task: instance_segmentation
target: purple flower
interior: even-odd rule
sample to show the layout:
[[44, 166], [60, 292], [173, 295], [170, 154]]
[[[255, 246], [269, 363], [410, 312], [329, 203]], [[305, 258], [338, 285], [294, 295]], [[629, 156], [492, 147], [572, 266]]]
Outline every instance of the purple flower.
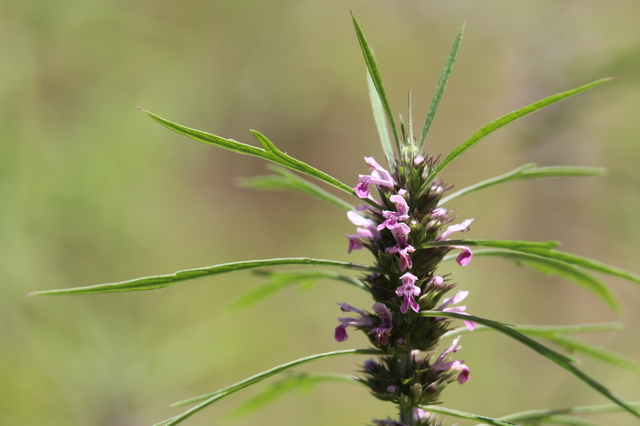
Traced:
[[430, 284], [432, 284], [437, 287], [442, 287], [444, 284], [444, 280], [442, 276], [434, 276], [427, 282]]
[[338, 303], [344, 312], [355, 312], [359, 314], [362, 318], [338, 318], [340, 325], [336, 327], [334, 335], [335, 340], [339, 342], [347, 340], [348, 336], [345, 329], [349, 326], [363, 327], [366, 326], [372, 326], [373, 322], [371, 318], [367, 313], [363, 311], [353, 307], [345, 303]]
[[420, 296], [421, 289], [417, 286], [415, 286], [415, 282], [417, 281], [417, 277], [409, 272], [408, 272], [399, 278], [404, 283], [395, 290], [396, 295], [404, 297], [400, 310], [403, 314], [407, 312], [409, 307], [415, 312], [419, 312], [420, 308], [419, 304], [415, 301], [414, 297]]
[[376, 334], [376, 338], [379, 344], [384, 345], [388, 345], [388, 337], [391, 333], [392, 329], [392, 315], [391, 311], [387, 308], [385, 304], [379, 302], [374, 304], [372, 308], [378, 315], [382, 323], [372, 328], [369, 334]]
[[[469, 226], [473, 221], [475, 219], [467, 219], [460, 224], [454, 225], [449, 226], [437, 239], [437, 241], [441, 241], [446, 240], [449, 235], [455, 232], [461, 232], [469, 230]], [[462, 252], [457, 256], [456, 261], [460, 266], [466, 266], [471, 260], [473, 256], [472, 251], [468, 247], [462, 246], [450, 246], [453, 248], [462, 250]]]
[[412, 261], [409, 254], [415, 251], [414, 247], [408, 244], [408, 236], [411, 228], [404, 223], [399, 222], [388, 228], [390, 229], [397, 243], [395, 246], [386, 248], [386, 252], [399, 254], [401, 259], [400, 264], [400, 268], [403, 272], [408, 269], [412, 268]]
[[381, 213], [386, 220], [384, 222], [377, 226], [377, 230], [379, 231], [385, 228], [391, 229], [395, 225], [399, 222], [406, 221], [409, 217], [408, 213], [409, 209], [408, 205], [402, 195], [407, 192], [405, 190], [401, 190], [398, 194], [393, 195], [389, 198], [392, 203], [396, 206], [396, 212], [386, 210]]
[[449, 354], [454, 353], [461, 349], [461, 346], [457, 346], [459, 339], [460, 341], [461, 336], [458, 336], [452, 343], [450, 347], [443, 352], [437, 359], [432, 366], [433, 370], [436, 371], [459, 370], [459, 374], [457, 380], [460, 384], [464, 384], [465, 382], [469, 380], [470, 372], [468, 367], [463, 362], [458, 360], [454, 361], [444, 362], [444, 360]]
[[454, 225], [450, 225], [437, 239], [437, 241], [442, 241], [448, 238], [449, 235], [455, 232], [460, 232], [467, 231], [469, 230], [469, 226], [473, 221], [475, 219], [468, 219], [459, 224]]
[[365, 161], [369, 166], [372, 171], [370, 175], [359, 175], [360, 182], [354, 189], [357, 196], [364, 199], [369, 197], [369, 185], [373, 184], [377, 186], [383, 186], [389, 188], [393, 188], [395, 182], [388, 171], [383, 168], [375, 161], [373, 157], [365, 157]]
[[[436, 309], [436, 311], [456, 313], [464, 315], [470, 315], [466, 311], [466, 306], [451, 307], [447, 307], [452, 304], [456, 304], [461, 302], [468, 296], [469, 292], [467, 291], [460, 291], [452, 297], [445, 299], [441, 305], [441, 306]], [[475, 328], [475, 323], [470, 321], [464, 321], [466, 327], [472, 332]]]
[[438, 220], [445, 219], [447, 214], [447, 210], [441, 207], [440, 207], [433, 209], [430, 214], [431, 218]]
[[367, 240], [371, 241], [372, 240], [381, 238], [380, 232], [376, 229], [376, 225], [374, 221], [364, 217], [354, 211], [350, 211], [346, 213], [351, 222], [358, 227], [355, 234], [348, 234], [349, 244], [348, 253], [354, 250], [358, 250], [362, 248], [365, 241]]

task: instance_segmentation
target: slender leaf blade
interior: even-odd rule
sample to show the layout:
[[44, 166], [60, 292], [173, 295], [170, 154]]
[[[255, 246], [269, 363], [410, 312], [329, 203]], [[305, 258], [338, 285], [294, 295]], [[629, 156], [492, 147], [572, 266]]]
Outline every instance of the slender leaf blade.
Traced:
[[253, 305], [265, 299], [278, 293], [286, 287], [297, 284], [310, 283], [323, 279], [330, 279], [345, 282], [367, 291], [369, 290], [359, 280], [339, 274], [334, 271], [324, 270], [307, 270], [285, 271], [264, 271], [258, 270], [254, 272], [269, 278], [267, 282], [258, 286], [234, 301], [227, 307], [226, 311], [237, 311]]
[[472, 321], [494, 329], [522, 343], [547, 358], [572, 374], [589, 386], [636, 417], [640, 419], [640, 411], [622, 398], [608, 389], [604, 386], [590, 377], [574, 366], [566, 356], [555, 351], [535, 341], [503, 323], [470, 315], [465, 315], [451, 312], [431, 311], [421, 311], [420, 314], [429, 317], [439, 317], [452, 318], [467, 321]]
[[[511, 325], [512, 328], [526, 335], [535, 335], [544, 338], [562, 333], [568, 334], [575, 333], [620, 330], [622, 327], [622, 323], [614, 323], [584, 324], [572, 325], [550, 326], [526, 325]], [[465, 325], [451, 330], [443, 334], [442, 338], [453, 337], [462, 334], [471, 332]], [[475, 328], [473, 332], [492, 330], [491, 328], [480, 325]]]
[[540, 252], [549, 251], [560, 243], [556, 241], [537, 242], [518, 240], [506, 240], [484, 239], [461, 239], [459, 240], [454, 240], [432, 241], [421, 245], [415, 248], [447, 246], [466, 246], [471, 247], [475, 246], [497, 248], [515, 250], [539, 250]]
[[452, 161], [469, 150], [485, 137], [509, 123], [554, 103], [582, 92], [595, 87], [601, 84], [612, 80], [612, 78], [604, 78], [577, 88], [556, 94], [545, 98], [512, 112], [506, 114], [481, 128], [468, 139], [452, 151], [433, 171], [423, 186], [422, 190], [425, 191], [436, 176]]
[[373, 54], [359, 25], [354, 15], [352, 13], [352, 20], [356, 33], [365, 61], [370, 76], [382, 103], [395, 140], [397, 150], [400, 152], [400, 144], [397, 129], [386, 93], [384, 88], [379, 70]]
[[348, 375], [332, 373], [298, 373], [294, 372], [278, 382], [268, 385], [260, 392], [237, 407], [226, 417], [236, 420], [260, 409], [276, 401], [286, 394], [293, 391], [307, 392], [319, 384], [326, 382], [343, 382], [360, 384], [364, 383], [356, 377]]
[[605, 169], [598, 167], [580, 167], [566, 166], [538, 167], [533, 163], [529, 163], [502, 175], [485, 180], [459, 190], [441, 199], [438, 204], [440, 206], [452, 200], [464, 195], [494, 186], [499, 184], [518, 180], [544, 178], [561, 177], [581, 177], [601, 175], [605, 174]]
[[458, 33], [450, 52], [447, 60], [439, 78], [423, 127], [418, 147], [421, 152], [423, 149], [426, 137], [431, 125], [444, 92], [449, 78], [452, 72], [460, 43], [462, 39], [465, 27], [464, 23]]
[[171, 274], [160, 275], [145, 277], [113, 283], [108, 283], [82, 287], [31, 292], [28, 296], [39, 295], [69, 295], [148, 290], [163, 288], [180, 282], [197, 278], [222, 274], [224, 273], [257, 268], [287, 265], [313, 265], [332, 266], [367, 271], [371, 271], [372, 267], [347, 262], [301, 257], [299, 258], [280, 258], [234, 262], [198, 268], [182, 270]]
[[[583, 415], [613, 412], [619, 412], [623, 408], [616, 404], [603, 404], [599, 405], [581, 406], [558, 409], [551, 409], [531, 410], [512, 414], [500, 417], [501, 420], [513, 422], [532, 421], [541, 421], [551, 416], [560, 414]], [[640, 409], [640, 402], [634, 402], [629, 404]]]
[[318, 186], [295, 174], [284, 168], [274, 165], [269, 165], [268, 168], [278, 175], [269, 175], [239, 179], [239, 184], [244, 187], [263, 190], [287, 190], [301, 193], [306, 195], [332, 204], [347, 210], [355, 210], [355, 206], [328, 192]]
[[515, 426], [514, 424], [506, 421], [492, 418], [485, 416], [464, 412], [457, 410], [450, 409], [445, 407], [433, 405], [428, 405], [426, 406], [420, 406], [420, 408], [426, 411], [450, 416], [470, 420], [481, 421], [487, 424], [499, 426]]
[[174, 406], [179, 406], [200, 403], [179, 415], [160, 423], [169, 426], [177, 425], [184, 420], [215, 402], [223, 398], [243, 389], [291, 368], [313, 361], [326, 358], [344, 355], [359, 355], [380, 354], [380, 350], [366, 349], [351, 349], [317, 354], [299, 359], [274, 367], [231, 385], [217, 391], [172, 404]]
[[555, 275], [575, 283], [592, 293], [615, 312], [620, 315], [623, 313], [624, 308], [612, 290], [603, 282], [592, 275], [572, 265], [562, 261], [525, 252], [500, 249], [488, 249], [474, 252], [474, 256], [497, 256], [509, 259], [521, 265], [530, 267], [548, 275]]
[[389, 131], [386, 120], [384, 107], [370, 74], [367, 72], [367, 83], [374, 120], [380, 140], [382, 148], [388, 164], [392, 164], [394, 156], [393, 150], [389, 136]]

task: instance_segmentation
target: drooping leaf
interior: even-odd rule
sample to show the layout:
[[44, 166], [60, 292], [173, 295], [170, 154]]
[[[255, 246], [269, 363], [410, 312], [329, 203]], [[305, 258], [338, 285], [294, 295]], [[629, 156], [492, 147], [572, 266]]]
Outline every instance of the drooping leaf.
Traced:
[[370, 266], [338, 261], [307, 258], [283, 258], [235, 262], [205, 267], [184, 270], [169, 274], [145, 277], [113, 283], [100, 284], [96, 285], [64, 289], [37, 291], [29, 293], [28, 295], [65, 295], [88, 294], [145, 290], [159, 289], [180, 282], [192, 279], [248, 269], [287, 265], [310, 265], [333, 266], [366, 271], [374, 270]]
[[[621, 323], [604, 323], [602, 324], [585, 324], [570, 326], [542, 326], [520, 325], [510, 325], [513, 329], [528, 336], [532, 336], [542, 338], [563, 348], [572, 353], [580, 353], [612, 366], [626, 369], [640, 375], [640, 365], [632, 360], [612, 351], [587, 343], [576, 340], [565, 335], [569, 333], [577, 333], [621, 329]], [[470, 331], [465, 327], [460, 327], [449, 331], [441, 337], [446, 338], [468, 333]], [[473, 331], [475, 333], [493, 329], [478, 324]]]
[[427, 406], [418, 407], [426, 411], [450, 416], [470, 420], [481, 421], [487, 424], [499, 426], [515, 426], [514, 424], [506, 421], [492, 418], [485, 416], [460, 411], [447, 408], [437, 405], [429, 405]]
[[[591, 274], [584, 271], [572, 265], [552, 258], [544, 257], [524, 252], [500, 249], [475, 250], [474, 256], [497, 256], [509, 259], [521, 265], [530, 267], [548, 275], [554, 275], [566, 279], [579, 285], [592, 293], [619, 315], [623, 313], [623, 306], [608, 285], [601, 281]], [[447, 256], [447, 260], [453, 258]]]
[[386, 116], [391, 128], [398, 152], [400, 152], [400, 142], [398, 137], [398, 133], [394, 118], [390, 106], [375, 59], [363, 33], [354, 15], [352, 13], [352, 20], [356, 33], [364, 58], [370, 76], [384, 108]]
[[269, 170], [273, 171], [277, 175], [269, 175], [245, 178], [239, 178], [239, 184], [244, 187], [263, 190], [286, 190], [299, 192], [317, 199], [333, 204], [346, 210], [355, 210], [355, 206], [328, 192], [316, 185], [282, 167], [272, 165], [268, 165]]
[[289, 271], [257, 270], [255, 273], [268, 277], [268, 281], [258, 286], [253, 290], [246, 293], [228, 306], [227, 311], [236, 311], [245, 308], [276, 294], [284, 288], [295, 284], [308, 285], [312, 284], [321, 279], [329, 279], [341, 281], [368, 291], [362, 282], [351, 277], [345, 276], [329, 270], [303, 270]]
[[209, 144], [238, 153], [248, 155], [259, 157], [318, 179], [326, 183], [342, 190], [350, 194], [355, 194], [352, 188], [329, 175], [309, 165], [286, 154], [276, 148], [274, 144], [263, 135], [256, 131], [251, 131], [263, 147], [263, 149], [230, 139], [223, 138], [219, 136], [186, 127], [170, 121], [156, 115], [146, 110], [142, 110], [155, 121], [176, 132], [191, 138], [197, 141]]
[[231, 419], [238, 419], [258, 410], [276, 401], [281, 397], [292, 391], [297, 391], [303, 393], [307, 393], [318, 384], [326, 382], [343, 382], [359, 384], [364, 383], [356, 377], [348, 375], [332, 373], [307, 373], [293, 372], [287, 377], [275, 383], [267, 385], [257, 394], [243, 403], [226, 416]]
[[441, 199], [438, 204], [440, 206], [452, 200], [464, 195], [499, 184], [516, 180], [559, 177], [580, 177], [602, 175], [607, 171], [603, 168], [595, 167], [552, 166], [554, 167], [536, 167], [536, 163], [529, 163], [522, 166], [502, 175], [482, 181], [468, 187], [459, 190]]
[[465, 24], [463, 24], [459, 31], [438, 81], [431, 104], [426, 117], [418, 146], [420, 152], [423, 150], [426, 137], [437, 110], [453, 68], [457, 54], [458, 49], [464, 32]]
[[488, 135], [509, 123], [554, 103], [587, 90], [609, 81], [613, 78], [605, 78], [579, 87], [571, 90], [556, 94], [540, 100], [503, 116], [484, 126], [476, 132], [468, 139], [451, 152], [432, 172], [421, 188], [421, 192], [425, 192], [435, 177], [453, 160], [467, 151]]
[[174, 406], [180, 406], [200, 403], [197, 405], [177, 416], [171, 418], [157, 424], [171, 426], [179, 424], [184, 420], [215, 402], [223, 398], [243, 389], [291, 368], [313, 361], [326, 358], [344, 355], [373, 355], [380, 354], [380, 351], [371, 349], [351, 349], [346, 350], [323, 353], [302, 358], [277, 366], [219, 390], [172, 404]]
[[367, 73], [367, 82], [370, 100], [374, 119], [382, 148], [388, 164], [392, 164], [394, 155], [393, 150], [389, 136], [389, 132], [385, 115], [385, 109], [371, 77], [370, 73]]
[[467, 321], [472, 321], [477, 323], [494, 329], [522, 343], [547, 358], [572, 374], [589, 386], [636, 417], [640, 419], [640, 411], [622, 398], [608, 389], [604, 386], [584, 373], [573, 365], [568, 357], [553, 350], [539, 343], [514, 329], [507, 324], [471, 315], [465, 315], [451, 312], [431, 311], [421, 311], [420, 314], [429, 317], [439, 317], [452, 318]]
[[[552, 336], [563, 333], [566, 334], [603, 331], [608, 331], [619, 330], [623, 327], [621, 323], [614, 322], [614, 323], [585, 324], [553, 326], [523, 325], [511, 325], [512, 328], [526, 335], [535, 335], [544, 338], [548, 336]], [[442, 338], [454, 337], [460, 334], [471, 332], [465, 325], [451, 330], [443, 334]], [[474, 332], [493, 329], [480, 325], [475, 327]]]
[[515, 250], [530, 250], [549, 251], [560, 243], [556, 241], [537, 242], [516, 240], [504, 240], [482, 239], [462, 239], [460, 240], [454, 240], [432, 241], [418, 246], [415, 248], [420, 248], [446, 246], [466, 246], [471, 247], [475, 246], [497, 248]]
[[636, 374], [640, 374], [640, 365], [636, 362], [625, 357], [617, 353], [588, 343], [582, 342], [567, 336], [560, 334], [556, 334], [557, 335], [544, 336], [545, 339], [554, 343], [572, 352], [579, 352], [605, 363], [613, 366], [623, 368]]
[[[598, 414], [599, 413], [618, 412], [623, 409], [619, 405], [611, 404], [604, 404], [602, 405], [580, 406], [568, 408], [556, 409], [551, 409], [533, 410], [510, 414], [510, 415], [500, 417], [501, 420], [513, 422], [535, 422], [546, 421], [546, 419], [552, 416], [561, 414], [578, 415]], [[640, 403], [634, 402], [629, 404], [640, 409]], [[481, 426], [480, 424], [475, 426]]]

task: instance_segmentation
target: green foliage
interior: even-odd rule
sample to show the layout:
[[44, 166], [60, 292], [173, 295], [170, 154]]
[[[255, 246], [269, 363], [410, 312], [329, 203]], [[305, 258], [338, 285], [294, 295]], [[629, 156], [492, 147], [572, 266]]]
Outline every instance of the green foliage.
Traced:
[[640, 411], [635, 407], [611, 391], [601, 384], [584, 373], [573, 365], [570, 358], [551, 349], [537, 342], [517, 331], [508, 324], [471, 315], [467, 315], [449, 312], [433, 311], [421, 311], [420, 314], [429, 317], [443, 317], [475, 322], [491, 328], [508, 336], [527, 346], [558, 365], [572, 374], [589, 386], [636, 417], [640, 419]]
[[352, 188], [323, 172], [282, 152], [265, 136], [256, 131], [251, 131], [262, 146], [262, 149], [230, 139], [223, 138], [219, 136], [186, 127], [160, 117], [148, 111], [142, 110], [151, 118], [166, 127], [176, 132], [191, 138], [197, 141], [213, 145], [236, 153], [254, 156], [267, 160], [318, 179], [330, 185], [340, 189], [350, 194], [354, 193]]
[[172, 426], [180, 423], [184, 420], [201, 410], [225, 397], [268, 378], [294, 367], [310, 362], [326, 358], [345, 355], [372, 355], [379, 354], [381, 351], [370, 349], [351, 349], [317, 354], [302, 358], [283, 364], [277, 366], [252, 376], [234, 384], [221, 389], [217, 391], [174, 403], [173, 406], [180, 406], [194, 404], [199, 404], [177, 416], [171, 418], [156, 424], [161, 425]]
[[536, 163], [528, 163], [505, 174], [489, 179], [482, 181], [468, 187], [459, 190], [449, 195], [442, 198], [438, 204], [441, 206], [450, 201], [464, 195], [499, 184], [512, 181], [528, 179], [559, 177], [578, 177], [602, 175], [605, 174], [605, 169], [597, 167], [559, 166], [543, 167], [536, 167]]
[[429, 177], [421, 189], [422, 192], [426, 191], [433, 179], [453, 160], [466, 152], [478, 143], [482, 139], [505, 125], [522, 117], [559, 101], [595, 87], [601, 84], [612, 80], [612, 78], [605, 78], [564, 92], [547, 97], [510, 113], [506, 114], [486, 125], [477, 131], [468, 139], [446, 156], [431, 173]]
[[449, 55], [438, 81], [434, 95], [424, 123], [418, 148], [421, 152], [423, 149], [426, 137], [446, 87], [449, 78], [453, 69], [458, 50], [464, 31], [464, 24], [459, 31], [458, 35], [452, 47]]
[[163, 288], [180, 282], [203, 277], [217, 275], [229, 272], [274, 266], [291, 265], [315, 265], [340, 267], [365, 271], [373, 271], [373, 267], [346, 262], [307, 258], [282, 258], [278, 259], [257, 260], [234, 262], [206, 267], [196, 268], [179, 271], [172, 274], [158, 275], [111, 283], [65, 289], [38, 291], [29, 293], [30, 296], [37, 295], [70, 295], [149, 290]]
[[273, 165], [268, 165], [268, 169], [277, 174], [269, 175], [246, 178], [240, 178], [239, 181], [240, 186], [254, 189], [267, 190], [287, 190], [301, 193], [320, 200], [326, 202], [330, 203], [347, 210], [355, 210], [355, 206], [330, 193], [301, 177], [281, 167]]

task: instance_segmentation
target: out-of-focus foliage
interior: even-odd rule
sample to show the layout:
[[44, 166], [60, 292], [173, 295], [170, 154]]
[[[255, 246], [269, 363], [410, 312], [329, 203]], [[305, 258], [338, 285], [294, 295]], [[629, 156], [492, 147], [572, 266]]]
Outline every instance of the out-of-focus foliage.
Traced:
[[[348, 348], [333, 341], [339, 302], [365, 300], [358, 290], [332, 281], [298, 294], [292, 287], [271, 301], [234, 314], [222, 314], [223, 308], [260, 281], [248, 273], [201, 280], [175, 288], [122, 295], [25, 299], [26, 291], [86, 285], [252, 258], [305, 256], [367, 262], [364, 252], [346, 256], [346, 233], [353, 231], [342, 210], [293, 193], [259, 192], [233, 186], [237, 177], [264, 174], [264, 163], [191, 141], [162, 128], [134, 108], [140, 106], [191, 127], [254, 144], [249, 128], [258, 129], [285, 151], [351, 185], [363, 170], [363, 155], [382, 157], [369, 107], [364, 68], [348, 11], [354, 10], [375, 51], [393, 111], [403, 111], [408, 86], [412, 87], [415, 116], [424, 116], [453, 37], [465, 19], [467, 27], [454, 72], [426, 143], [431, 153], [447, 153], [488, 121], [540, 98], [601, 78], [616, 75], [617, 81], [542, 111], [502, 130], [446, 169], [444, 177], [458, 188], [533, 161], [540, 166], [563, 164], [609, 167], [608, 177], [514, 183], [452, 201], [461, 217], [476, 217], [470, 238], [560, 240], [566, 250], [639, 272], [640, 218], [640, 126], [636, 117], [640, 80], [638, 4], [575, 0], [560, 2], [483, 2], [250, 0], [195, 2], [28, 0], [0, 4], [0, 425], [147, 425], [176, 413], [167, 403], [221, 388], [259, 371], [309, 354]], [[521, 410], [604, 402], [551, 363], [496, 335], [465, 336], [465, 361], [472, 371], [472, 381], [445, 394], [449, 406], [494, 417]], [[593, 296], [559, 280], [546, 278], [496, 259], [477, 258], [455, 278], [475, 296], [467, 304], [475, 314], [517, 323], [566, 324], [615, 320]], [[359, 386], [340, 383], [319, 385], [308, 399], [290, 395], [269, 409], [233, 424], [359, 424], [386, 411]], [[639, 288], [611, 279], [627, 310], [625, 332], [594, 335], [592, 341], [637, 359], [640, 329]], [[640, 396], [637, 375], [600, 366], [592, 374], [631, 401]], [[240, 393], [189, 424], [211, 424], [247, 396]], [[352, 374], [354, 359], [327, 360], [309, 368]], [[601, 416], [602, 422], [616, 425], [616, 415]], [[354, 335], [351, 345], [366, 345]]]

